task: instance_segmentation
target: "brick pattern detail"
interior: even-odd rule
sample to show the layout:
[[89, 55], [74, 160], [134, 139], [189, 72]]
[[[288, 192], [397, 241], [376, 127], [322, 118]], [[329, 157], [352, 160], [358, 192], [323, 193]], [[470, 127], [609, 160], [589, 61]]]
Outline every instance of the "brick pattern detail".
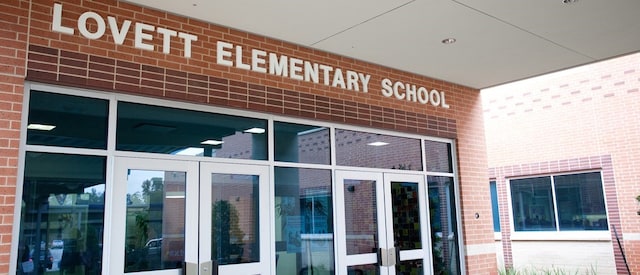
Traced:
[[[489, 175], [491, 179], [495, 179], [498, 193], [498, 200], [500, 217], [502, 241], [505, 265], [507, 267], [513, 267], [513, 261], [510, 235], [511, 222], [508, 207], [510, 195], [507, 192], [507, 182], [509, 178], [516, 177], [535, 177], [541, 175], [545, 175], [570, 172], [577, 172], [588, 170], [601, 170], [602, 173], [606, 204], [608, 212], [608, 221], [611, 234], [616, 264], [619, 274], [625, 274], [626, 270], [623, 254], [616, 242], [616, 237], [613, 228], [620, 231], [621, 225], [616, 190], [616, 186], [613, 171], [611, 156], [597, 156], [577, 159], [572, 159], [535, 163], [494, 168], [489, 168]], [[618, 234], [618, 238], [623, 242], [622, 234]]]
[[455, 139], [457, 130], [455, 119], [411, 112], [347, 100], [333, 98], [227, 79], [118, 60], [34, 45], [29, 45], [27, 80], [77, 87], [129, 93], [139, 95], [226, 107], [245, 109], [283, 115], [392, 130]]
[[20, 218], [13, 215], [16, 202], [16, 191], [21, 119], [24, 85], [25, 66], [27, 37], [27, 23], [29, 1], [7, 0], [0, 2], [0, 61], [0, 108], [0, 260], [0, 274], [9, 274], [9, 261], [11, 254], [11, 243], [13, 226]]

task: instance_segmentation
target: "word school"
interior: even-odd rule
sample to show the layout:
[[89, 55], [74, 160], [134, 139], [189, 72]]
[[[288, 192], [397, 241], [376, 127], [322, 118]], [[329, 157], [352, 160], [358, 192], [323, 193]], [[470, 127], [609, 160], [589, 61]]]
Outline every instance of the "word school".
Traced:
[[[328, 65], [313, 62], [266, 51], [258, 49], [250, 49], [249, 63], [243, 63], [244, 46], [217, 40], [216, 47], [216, 64], [294, 79], [358, 92], [368, 93], [371, 75], [350, 70], [345, 70]], [[133, 44], [135, 48], [151, 51], [157, 50], [153, 43], [155, 33], [159, 36], [162, 42], [162, 52], [170, 55], [173, 41], [178, 40], [183, 44], [182, 54], [186, 58], [191, 58], [192, 43], [199, 41], [197, 35], [139, 22], [125, 20], [119, 23], [114, 16], [103, 17], [96, 12], [86, 11], [76, 18], [76, 26], [63, 26], [63, 5], [59, 3], [54, 3], [53, 10], [52, 31], [74, 36], [76, 29], [84, 37], [88, 39], [99, 39], [104, 36], [108, 25], [113, 41], [117, 45], [123, 45], [128, 36], [133, 23]], [[385, 78], [380, 81], [381, 94], [385, 97], [431, 105], [449, 109], [444, 92], [416, 86], [411, 84]], [[91, 25], [98, 26], [90, 29]]]

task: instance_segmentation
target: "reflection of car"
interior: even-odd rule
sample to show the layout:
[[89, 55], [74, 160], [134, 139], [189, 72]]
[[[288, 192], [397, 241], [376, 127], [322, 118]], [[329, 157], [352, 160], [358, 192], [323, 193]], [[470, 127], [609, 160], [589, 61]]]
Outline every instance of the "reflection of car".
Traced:
[[[145, 246], [146, 252], [147, 250], [147, 255], [150, 259], [154, 259], [155, 261], [154, 257], [160, 257], [161, 253], [162, 245], [163, 238], [157, 238], [156, 239], [152, 239], [147, 242]], [[159, 260], [159, 259], [160, 258], [156, 259]]]
[[146, 242], [145, 246], [137, 248], [132, 247], [127, 250], [125, 257], [126, 261], [126, 265], [125, 270], [137, 271], [146, 270], [153, 270], [161, 267], [162, 261], [161, 262], [162, 250], [162, 238], [154, 238], [156, 239], [151, 239]]

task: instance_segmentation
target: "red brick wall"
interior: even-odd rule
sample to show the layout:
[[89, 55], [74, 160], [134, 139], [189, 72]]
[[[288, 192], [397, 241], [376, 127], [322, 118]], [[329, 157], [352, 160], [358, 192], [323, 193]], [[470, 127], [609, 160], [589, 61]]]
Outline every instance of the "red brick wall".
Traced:
[[[494, 88], [483, 91], [487, 137], [487, 154], [490, 168], [510, 167], [516, 169], [525, 169], [524, 165], [545, 163], [554, 168], [552, 164], [572, 159], [565, 171], [580, 169], [583, 160], [595, 156], [610, 156], [614, 181], [612, 187], [618, 207], [613, 209], [609, 206], [609, 218], [619, 217], [618, 233], [622, 236], [631, 236], [629, 240], [624, 240], [625, 252], [630, 265], [634, 267], [632, 274], [640, 272], [640, 251], [629, 248], [638, 246], [640, 230], [640, 218], [636, 213], [639, 209], [635, 197], [640, 194], [640, 171], [637, 164], [640, 160], [640, 65], [640, 54], [634, 54], [557, 73]], [[624, 265], [618, 261], [618, 271], [625, 275]], [[546, 169], [533, 173], [549, 173]], [[606, 198], [609, 205], [612, 198]], [[621, 254], [616, 258], [621, 261]]]
[[0, 61], [0, 111], [0, 273], [7, 273], [9, 269], [9, 260], [10, 256], [13, 225], [18, 219], [13, 216], [16, 199], [16, 192], [19, 139], [24, 86], [25, 64], [27, 43], [28, 1], [9, 0], [0, 2]]
[[[85, 11], [93, 11], [104, 17], [111, 14], [120, 23], [125, 20], [150, 24], [198, 35], [199, 39], [193, 43], [191, 59], [183, 57], [181, 41], [174, 40], [171, 54], [164, 54], [159, 50], [162, 42], [156, 33], [153, 42], [156, 52], [133, 48], [133, 30], [130, 31], [123, 45], [114, 45], [108, 28], [103, 38], [95, 40], [86, 39], [79, 34], [69, 35], [51, 31], [54, 0], [29, 1], [23, 0], [8, 0], [1, 3], [0, 54], [4, 60], [0, 75], [0, 147], [4, 151], [0, 156], [0, 184], [5, 188], [0, 196], [0, 213], [2, 217], [0, 235], [0, 273], [7, 272], [9, 259], [17, 174], [19, 132], [24, 79], [37, 82], [146, 96], [333, 122], [456, 139], [457, 144], [462, 204], [462, 219], [466, 242], [470, 245], [493, 243], [488, 188], [485, 184], [487, 177], [481, 102], [478, 90], [307, 48], [244, 32], [117, 1], [85, 1], [77, 0], [63, 1], [63, 26], [75, 26], [77, 18]], [[217, 40], [244, 46], [244, 57], [249, 58], [251, 47], [371, 75], [368, 93], [357, 92], [219, 65], [215, 61]], [[380, 92], [383, 77], [445, 92], [448, 109], [383, 97]], [[470, 261], [467, 267], [468, 274], [495, 274], [495, 266], [477, 265]], [[480, 219], [473, 218], [476, 211], [482, 215]]]

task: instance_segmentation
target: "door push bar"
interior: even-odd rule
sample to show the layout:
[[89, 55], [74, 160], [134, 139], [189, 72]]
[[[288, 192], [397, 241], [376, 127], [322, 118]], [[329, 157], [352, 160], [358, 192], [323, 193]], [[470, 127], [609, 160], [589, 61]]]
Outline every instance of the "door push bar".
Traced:
[[394, 247], [386, 249], [384, 248], [379, 248], [377, 253], [378, 263], [379, 266], [389, 267], [398, 264], [400, 261], [400, 249], [395, 247]]

